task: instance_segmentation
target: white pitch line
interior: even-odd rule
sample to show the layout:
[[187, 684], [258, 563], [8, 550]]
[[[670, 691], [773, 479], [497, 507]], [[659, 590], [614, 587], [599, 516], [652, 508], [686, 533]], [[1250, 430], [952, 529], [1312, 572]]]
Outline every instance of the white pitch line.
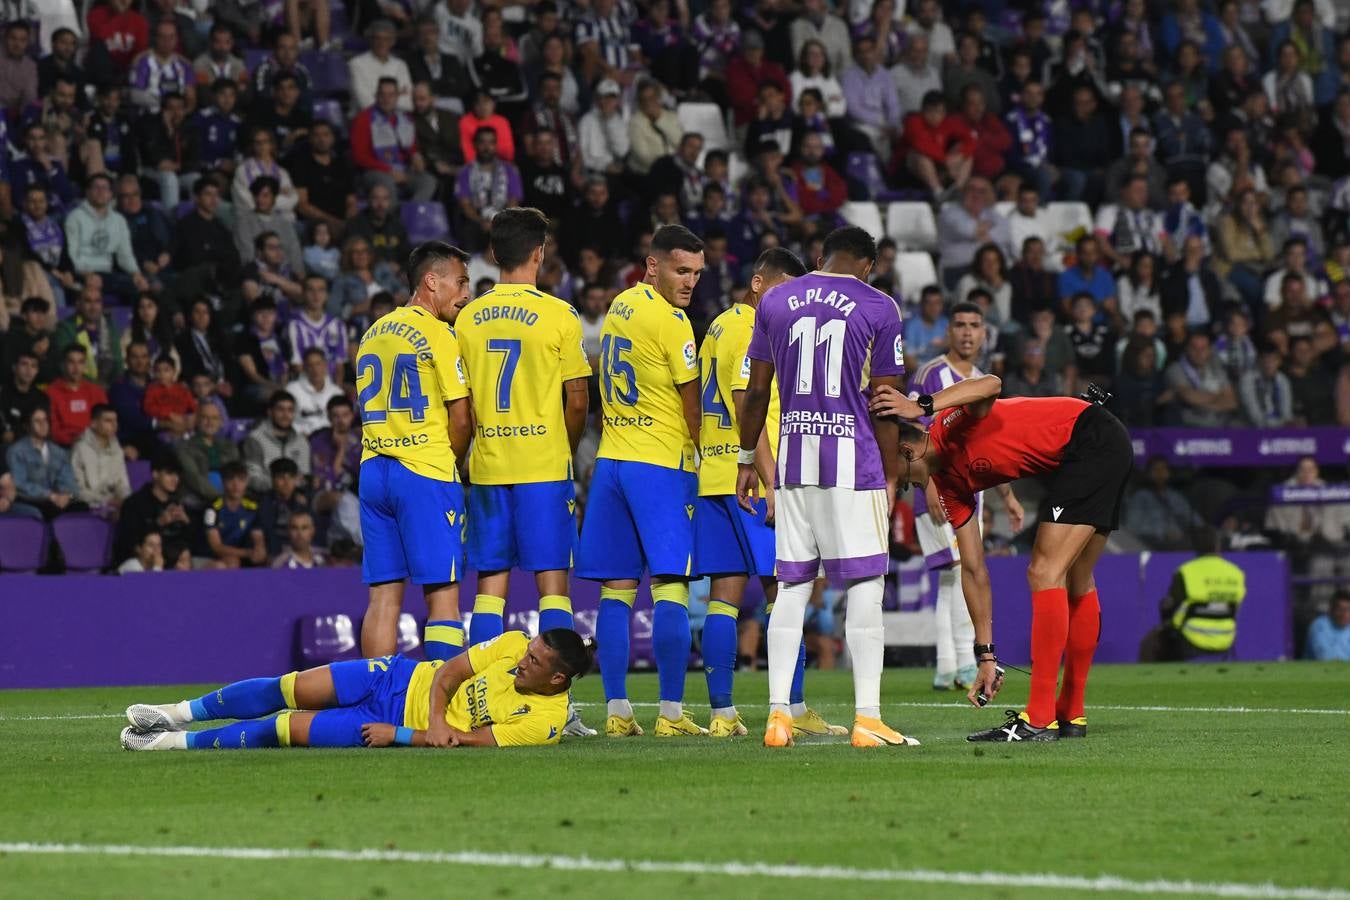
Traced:
[[375, 849], [347, 850], [230, 847], [154, 846], [15, 842], [0, 842], [0, 854], [173, 858], [201, 858], [266, 861], [393, 862], [519, 869], [543, 869], [608, 873], [683, 874], [722, 876], [789, 878], [845, 882], [861, 881], [1045, 889], [1076, 891], [1251, 898], [1262, 900], [1350, 900], [1350, 891], [1333, 888], [1289, 887], [1266, 883], [1176, 881], [1164, 879], [1136, 880], [1110, 875], [1092, 877], [1059, 875], [1051, 873], [969, 872], [916, 869], [868, 869], [839, 866], [814, 866], [731, 861], [727, 862], [672, 861], [557, 855], [475, 852], [425, 852]]
[[[1238, 714], [1297, 714], [1350, 716], [1350, 709], [1308, 708], [1215, 707], [1166, 706], [1150, 705], [1102, 705], [1089, 703], [1088, 710], [1129, 711], [1133, 712]], [[902, 701], [898, 702], [883, 703], [883, 709], [887, 707], [944, 709], [975, 709], [964, 702], [912, 702]], [[852, 704], [828, 702], [808, 704], [819, 709], [853, 709]], [[658, 708], [660, 703], [644, 702], [632, 702], [634, 708]], [[575, 706], [584, 708], [605, 706], [600, 702], [575, 702]], [[999, 704], [993, 704], [986, 710], [991, 710]]]
[[104, 719], [123, 719], [125, 714], [117, 713], [105, 713], [101, 714], [84, 714], [41, 716], [0, 716], [0, 722], [56, 721]]

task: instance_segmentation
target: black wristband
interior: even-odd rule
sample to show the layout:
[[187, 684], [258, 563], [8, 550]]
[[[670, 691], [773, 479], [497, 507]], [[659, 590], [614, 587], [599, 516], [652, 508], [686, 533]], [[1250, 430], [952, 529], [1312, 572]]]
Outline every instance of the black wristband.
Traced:
[[916, 398], [916, 402], [922, 410], [925, 416], [932, 417], [934, 410], [933, 408], [934, 404], [933, 397], [929, 394], [921, 394]]
[[986, 654], [996, 656], [995, 644], [991, 643], [985, 644], [975, 643], [973, 647], [974, 653], [976, 657]]

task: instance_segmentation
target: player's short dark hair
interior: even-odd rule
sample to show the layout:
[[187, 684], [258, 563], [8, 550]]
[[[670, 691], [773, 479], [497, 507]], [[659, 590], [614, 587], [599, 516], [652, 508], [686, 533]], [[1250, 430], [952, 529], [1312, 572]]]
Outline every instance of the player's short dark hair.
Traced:
[[287, 457], [281, 457], [272, 461], [269, 465], [269, 474], [274, 478], [287, 475], [294, 476], [299, 476], [299, 469], [297, 464], [294, 460]]
[[932, 90], [925, 93], [921, 100], [921, 109], [927, 109], [946, 106], [946, 99], [942, 92], [937, 90]]
[[84, 345], [77, 343], [71, 343], [64, 348], [63, 353], [63, 359], [68, 357], [75, 353], [77, 353], [82, 356], [87, 356], [87, 351]]
[[316, 345], [307, 349], [302, 356], [302, 362], [306, 362], [311, 357], [316, 355], [325, 361], [327, 361], [327, 356], [325, 351]]
[[237, 478], [248, 479], [248, 473], [247, 466], [242, 462], [237, 460], [223, 464], [219, 470], [220, 478], [224, 482]]
[[280, 404], [284, 402], [288, 402], [295, 406], [296, 402], [294, 396], [289, 392], [285, 390], [277, 390], [270, 395], [267, 407], [269, 411], [276, 408]]
[[[256, 197], [263, 189], [271, 189], [274, 194], [278, 193], [280, 189], [280, 183], [278, 179], [270, 175], [262, 175], [250, 181], [249, 190], [252, 195]], [[276, 232], [265, 232], [262, 234], [270, 234], [276, 236]], [[258, 244], [255, 239], [255, 246]]]
[[515, 207], [501, 210], [492, 219], [490, 237], [490, 247], [499, 267], [504, 271], [513, 270], [525, 264], [536, 249], [542, 247], [547, 239], [549, 220], [543, 212], [534, 207]]
[[94, 405], [91, 411], [91, 420], [95, 420], [106, 413], [115, 413], [116, 411], [114, 407], [106, 403], [100, 403]]
[[45, 314], [49, 311], [50, 303], [44, 298], [37, 296], [29, 296], [23, 300], [20, 309], [21, 315], [26, 315], [30, 313], [36, 313]]
[[651, 253], [656, 254], [668, 254], [676, 250], [692, 253], [699, 253], [704, 251], [704, 242], [687, 228], [681, 225], [661, 225], [653, 235], [651, 243]]
[[398, 81], [396, 78], [389, 76], [383, 76], [378, 79], [377, 84], [377, 90], [383, 87], [386, 83], [391, 85], [397, 90], [399, 86]]
[[326, 412], [330, 413], [336, 408], [341, 407], [345, 407], [354, 411], [354, 405], [349, 397], [344, 394], [339, 394], [330, 398], [327, 402], [325, 408]]
[[151, 461], [151, 468], [152, 472], [162, 472], [174, 474], [181, 474], [182, 468], [177, 456], [171, 451], [167, 449], [154, 455]]
[[164, 364], [171, 366], [177, 366], [172, 356], [166, 353], [162, 353], [156, 357], [154, 361], [154, 365], [157, 366]]
[[556, 628], [541, 632], [540, 637], [546, 646], [555, 653], [558, 662], [556, 671], [566, 676], [569, 680], [581, 677], [591, 670], [594, 664], [595, 645], [593, 641], [583, 638], [573, 630], [565, 628]]
[[473, 141], [476, 142], [479, 137], [485, 134], [492, 136], [494, 139], [497, 138], [497, 133], [496, 129], [490, 126], [480, 126], [474, 130]]
[[762, 252], [756, 260], [754, 264], [753, 272], [764, 277], [780, 274], [792, 278], [801, 277], [807, 273], [807, 268], [799, 258], [791, 251], [783, 247], [774, 247]]
[[[950, 311], [950, 316], [953, 321], [955, 316], [962, 313], [978, 315], [983, 321], [984, 315], [984, 311], [975, 303], [968, 300], [955, 303]], [[981, 289], [971, 290], [970, 294], [974, 295], [976, 291]], [[984, 294], [988, 295], [987, 290]]]
[[407, 268], [410, 289], [415, 292], [425, 273], [435, 265], [451, 260], [457, 260], [467, 267], [471, 257], [468, 253], [444, 241], [429, 241], [417, 246], [408, 257]]
[[828, 233], [822, 247], [822, 257], [828, 259], [836, 253], [843, 253], [855, 259], [875, 262], [877, 254], [876, 244], [872, 235], [859, 226], [845, 226]]

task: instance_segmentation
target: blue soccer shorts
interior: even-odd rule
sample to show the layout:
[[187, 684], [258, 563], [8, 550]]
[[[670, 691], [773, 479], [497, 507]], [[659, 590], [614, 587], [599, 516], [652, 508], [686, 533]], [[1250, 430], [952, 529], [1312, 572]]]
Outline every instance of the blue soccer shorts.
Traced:
[[418, 475], [393, 458], [377, 455], [361, 463], [359, 488], [360, 518], [364, 543], [362, 569], [364, 583], [373, 584], [409, 579], [413, 584], [439, 584], [460, 581], [464, 568], [463, 547], [465, 520], [463, 487], [458, 483], [442, 481]]
[[576, 569], [577, 576], [590, 580], [639, 579], [645, 570], [654, 576], [691, 577], [693, 569], [694, 517], [697, 488], [697, 474], [642, 462], [597, 459], [584, 517]]
[[362, 725], [373, 722], [402, 726], [408, 685], [418, 662], [400, 655], [338, 662], [329, 665], [339, 707], [318, 712], [311, 721], [308, 745], [312, 747], [363, 747]]
[[737, 574], [772, 578], [775, 570], [775, 531], [765, 523], [768, 502], [762, 498], [753, 502], [754, 513], [747, 512], [740, 507], [734, 495], [698, 497], [694, 520], [695, 542], [694, 563], [695, 573], [701, 576]]
[[575, 491], [572, 479], [558, 481], [505, 485], [471, 485], [469, 489], [469, 516], [467, 534], [467, 563], [478, 572], [492, 572], [517, 568], [532, 572], [569, 569], [573, 564], [578, 539], [575, 514]]

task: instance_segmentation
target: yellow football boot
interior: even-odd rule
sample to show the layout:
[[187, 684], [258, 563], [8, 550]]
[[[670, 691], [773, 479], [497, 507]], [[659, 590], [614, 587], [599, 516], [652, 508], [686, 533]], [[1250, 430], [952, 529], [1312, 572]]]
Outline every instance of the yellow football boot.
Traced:
[[793, 734], [797, 736], [823, 736], [827, 735], [840, 736], [849, 734], [849, 730], [845, 726], [829, 724], [818, 712], [808, 708], [805, 715], [793, 718]]
[[748, 731], [743, 722], [741, 717], [738, 713], [733, 719], [720, 716], [713, 716], [707, 733], [712, 737], [717, 738], [738, 737], [747, 735]]
[[659, 738], [665, 737], [704, 736], [709, 734], [708, 730], [701, 727], [686, 714], [680, 720], [672, 720], [662, 716], [658, 716], [654, 732], [655, 736]]
[[634, 717], [626, 717], [615, 715], [609, 715], [606, 721], [605, 733], [607, 737], [619, 737], [640, 736], [644, 734], [643, 730], [636, 722]]
[[856, 716], [852, 732], [851, 743], [853, 747], [918, 746], [919, 742], [916, 738], [907, 737], [886, 725], [881, 719]]

